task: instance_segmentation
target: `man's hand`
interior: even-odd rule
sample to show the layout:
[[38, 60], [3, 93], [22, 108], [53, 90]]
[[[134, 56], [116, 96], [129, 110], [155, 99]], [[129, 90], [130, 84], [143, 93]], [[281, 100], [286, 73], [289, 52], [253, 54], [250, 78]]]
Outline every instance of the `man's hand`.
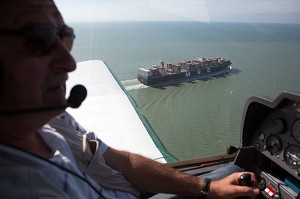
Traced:
[[239, 172], [229, 175], [229, 176], [217, 181], [212, 181], [210, 187], [209, 191], [208, 198], [213, 199], [220, 199], [218, 198], [227, 199], [231, 199], [239, 197], [247, 197], [253, 199], [258, 195], [260, 191], [257, 187], [257, 182], [256, 178], [254, 174], [250, 172], [246, 172], [251, 174], [251, 187], [247, 186], [241, 186], [239, 185], [240, 177], [241, 175], [245, 173], [245, 172]]

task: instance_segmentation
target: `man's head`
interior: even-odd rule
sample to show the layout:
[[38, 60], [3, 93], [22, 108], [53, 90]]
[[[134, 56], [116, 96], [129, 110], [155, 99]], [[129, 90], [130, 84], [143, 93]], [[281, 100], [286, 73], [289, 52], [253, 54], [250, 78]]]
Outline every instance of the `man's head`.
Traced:
[[[68, 76], [67, 73], [75, 70], [76, 64], [69, 52], [72, 40], [74, 38], [72, 30], [65, 25], [63, 19], [52, 0], [0, 0], [0, 40], [1, 44], [0, 49], [0, 110], [14, 110], [38, 107], [45, 107], [65, 104], [65, 82]], [[36, 121], [36, 125], [41, 125], [59, 112], [50, 112], [42, 114], [31, 114], [20, 117], [15, 117], [23, 120]], [[0, 116], [0, 122], [4, 118]]]

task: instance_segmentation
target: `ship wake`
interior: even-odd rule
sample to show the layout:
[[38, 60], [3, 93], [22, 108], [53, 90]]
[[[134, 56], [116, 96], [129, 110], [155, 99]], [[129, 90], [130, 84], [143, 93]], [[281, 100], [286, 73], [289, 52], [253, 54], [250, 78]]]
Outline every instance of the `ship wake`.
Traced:
[[136, 90], [145, 88], [150, 87], [143, 84], [142, 84], [137, 80], [139, 79], [134, 79], [132, 80], [127, 80], [121, 81], [121, 82], [127, 91]]

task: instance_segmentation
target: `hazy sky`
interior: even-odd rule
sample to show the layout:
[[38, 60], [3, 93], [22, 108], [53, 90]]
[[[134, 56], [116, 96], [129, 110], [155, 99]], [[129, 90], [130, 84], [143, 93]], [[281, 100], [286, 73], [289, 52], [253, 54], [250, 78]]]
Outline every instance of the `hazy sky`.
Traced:
[[251, 22], [299, 23], [300, 23], [300, 0], [54, 0], [67, 22], [80, 21], [203, 21], [207, 22], [218, 21]]

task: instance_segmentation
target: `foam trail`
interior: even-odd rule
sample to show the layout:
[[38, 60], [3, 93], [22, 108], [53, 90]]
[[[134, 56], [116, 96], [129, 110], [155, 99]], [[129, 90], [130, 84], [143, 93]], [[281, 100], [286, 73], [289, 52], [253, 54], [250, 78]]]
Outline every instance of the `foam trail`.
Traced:
[[143, 89], [141, 88], [145, 88], [149, 87], [145, 85], [140, 83], [138, 80], [139, 79], [132, 79], [134, 80], [129, 80], [121, 81], [121, 82], [127, 91], [134, 90]]

